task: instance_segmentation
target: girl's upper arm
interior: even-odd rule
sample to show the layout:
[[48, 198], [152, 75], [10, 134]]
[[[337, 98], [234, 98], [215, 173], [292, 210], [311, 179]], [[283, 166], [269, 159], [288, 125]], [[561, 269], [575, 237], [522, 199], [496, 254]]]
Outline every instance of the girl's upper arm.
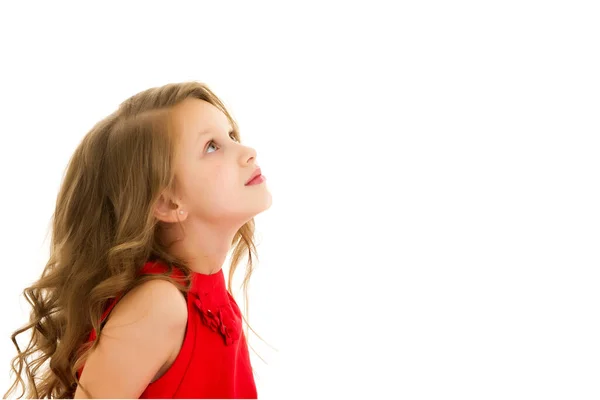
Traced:
[[[86, 361], [84, 369], [80, 378], [80, 382], [93, 398], [138, 398], [159, 370], [167, 361], [172, 351], [180, 342], [187, 323], [187, 307], [185, 299], [177, 288], [168, 281], [157, 279], [144, 283], [127, 293], [115, 306], [101, 332], [98, 345]], [[79, 386], [75, 394], [74, 398], [87, 398], [86, 394]]]

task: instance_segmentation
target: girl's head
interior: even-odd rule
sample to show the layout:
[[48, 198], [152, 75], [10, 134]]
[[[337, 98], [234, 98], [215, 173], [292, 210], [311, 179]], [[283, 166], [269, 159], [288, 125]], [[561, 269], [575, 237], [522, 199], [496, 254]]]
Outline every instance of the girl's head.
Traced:
[[[244, 185], [258, 168], [255, 151], [241, 144], [236, 126], [229, 116], [209, 102], [195, 98], [187, 98], [170, 109], [169, 115], [169, 129], [175, 136], [175, 153], [173, 167], [174, 183], [162, 193], [153, 211], [154, 215], [159, 222], [159, 239], [165, 243], [172, 243], [171, 252], [185, 258], [189, 266], [195, 271], [208, 273], [220, 267], [238, 229], [252, 217], [270, 206], [271, 197], [264, 184], [256, 185]], [[175, 243], [178, 238], [183, 239]]]
[[[270, 197], [264, 185], [246, 187], [245, 183], [258, 166], [256, 160], [256, 152], [252, 149], [240, 144], [239, 135], [233, 122], [226, 114], [209, 102], [195, 98], [188, 98], [172, 108], [171, 114], [172, 118], [173, 130], [177, 135], [178, 150], [173, 169], [176, 180], [175, 197], [172, 201], [182, 209], [183, 214], [172, 213], [183, 220], [196, 219], [217, 226], [235, 225], [242, 224], [259, 212], [263, 211], [270, 203]], [[167, 215], [161, 214], [156, 217], [169, 222], [175, 222]]]
[[[99, 330], [99, 320], [106, 301], [152, 277], [138, 278], [137, 273], [148, 259], [158, 259], [181, 268], [188, 274], [192, 271], [207, 273], [215, 269], [232, 248], [229, 288], [237, 265], [243, 256], [248, 259], [244, 283], [245, 292], [252, 269], [252, 259], [256, 252], [254, 244], [254, 216], [270, 207], [272, 198], [265, 184], [246, 186], [246, 182], [258, 166], [255, 151], [241, 144], [237, 125], [220, 100], [206, 85], [196, 82], [186, 82], [148, 89], [124, 101], [116, 111], [95, 125], [78, 146], [70, 161], [58, 195], [52, 224], [50, 256], [40, 279], [23, 292], [32, 307], [30, 322], [11, 336], [19, 352], [12, 363], [18, 377], [7, 394], [24, 382], [20, 376], [24, 367], [29, 382], [27, 397], [56, 397], [73, 396], [77, 383], [75, 374], [95, 345], [84, 345], [91, 329]], [[32, 340], [23, 352], [14, 337], [32, 328]], [[48, 360], [49, 367], [45, 372], [40, 369]]]

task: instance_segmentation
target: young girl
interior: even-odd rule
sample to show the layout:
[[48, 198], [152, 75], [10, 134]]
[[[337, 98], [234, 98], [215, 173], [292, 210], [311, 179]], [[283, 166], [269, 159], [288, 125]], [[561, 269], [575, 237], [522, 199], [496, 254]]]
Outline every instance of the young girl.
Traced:
[[[243, 285], [245, 296], [256, 250], [253, 240], [255, 215], [269, 208], [272, 200], [257, 163], [255, 150], [241, 144], [237, 125], [217, 96], [203, 83], [187, 82], [148, 89], [128, 99], [112, 114], [94, 126], [73, 154], [58, 196], [53, 220], [50, 257], [40, 279], [23, 292], [32, 307], [30, 322], [11, 336], [19, 354], [11, 362], [16, 377], [5, 398], [20, 384], [29, 398], [257, 398], [257, 394], [240, 310], [231, 294], [232, 277], [241, 258], [247, 255], [248, 261]], [[22, 352], [14, 337], [30, 329], [34, 330], [29, 345]], [[231, 248], [231, 264], [226, 287], [222, 266]], [[24, 371], [28, 384], [21, 376]]]

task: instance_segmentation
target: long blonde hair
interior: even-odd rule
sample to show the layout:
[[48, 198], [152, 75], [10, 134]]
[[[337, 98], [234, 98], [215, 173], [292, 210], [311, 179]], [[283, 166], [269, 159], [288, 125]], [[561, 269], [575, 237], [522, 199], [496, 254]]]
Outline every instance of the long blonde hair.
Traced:
[[[136, 94], [120, 104], [117, 110], [94, 126], [83, 139], [70, 159], [57, 199], [53, 215], [49, 259], [39, 279], [22, 293], [32, 307], [29, 323], [14, 332], [11, 337], [18, 353], [11, 362], [11, 371], [17, 375], [4, 397], [8, 397], [20, 384], [27, 398], [72, 398], [79, 383], [76, 373], [96, 346], [98, 339], [86, 344], [91, 329], [99, 332], [101, 315], [107, 302], [149, 279], [168, 279], [185, 291], [189, 290], [190, 272], [183, 260], [173, 257], [159, 241], [157, 233], [158, 222], [151, 211], [164, 189], [175, 190], [176, 182], [172, 162], [176, 156], [176, 135], [169, 134], [170, 108], [188, 98], [197, 98], [208, 102], [220, 109], [228, 118], [234, 129], [235, 139], [240, 140], [238, 126], [219, 99], [204, 83], [186, 82], [152, 88]], [[243, 282], [246, 316], [248, 311], [247, 290], [248, 282], [253, 270], [253, 256], [257, 258], [254, 236], [254, 218], [239, 229], [233, 240], [228, 285], [230, 292], [234, 273], [241, 259], [247, 256], [247, 265]], [[181, 285], [164, 275], [137, 277], [140, 268], [148, 259], [159, 259], [184, 271], [187, 285]], [[15, 336], [32, 329], [31, 340], [22, 352]], [[27, 382], [22, 377], [24, 371]]]

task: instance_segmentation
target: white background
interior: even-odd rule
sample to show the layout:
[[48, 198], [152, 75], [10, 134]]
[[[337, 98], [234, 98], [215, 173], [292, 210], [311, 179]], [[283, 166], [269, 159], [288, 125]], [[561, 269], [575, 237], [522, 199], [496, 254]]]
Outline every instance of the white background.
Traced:
[[20, 293], [39, 276], [46, 261], [50, 217], [67, 160], [86, 132], [130, 95], [150, 87], [189, 79], [206, 82], [225, 102], [240, 125], [243, 140], [255, 148], [273, 198], [273, 208], [256, 217], [259, 261], [250, 290], [250, 322], [275, 350], [250, 337], [267, 364], [254, 357], [260, 399], [389, 397], [407, 399], [596, 399], [600, 397], [599, 255], [600, 225], [599, 154], [600, 58], [600, 14], [591, 1], [315, 2], [97, 2], [96, 6], [55, 2], [4, 2], [0, 8], [0, 143], [2, 288], [2, 319], [0, 339], [0, 387], [8, 387], [9, 360], [16, 353], [8, 335], [26, 321], [29, 311]]

